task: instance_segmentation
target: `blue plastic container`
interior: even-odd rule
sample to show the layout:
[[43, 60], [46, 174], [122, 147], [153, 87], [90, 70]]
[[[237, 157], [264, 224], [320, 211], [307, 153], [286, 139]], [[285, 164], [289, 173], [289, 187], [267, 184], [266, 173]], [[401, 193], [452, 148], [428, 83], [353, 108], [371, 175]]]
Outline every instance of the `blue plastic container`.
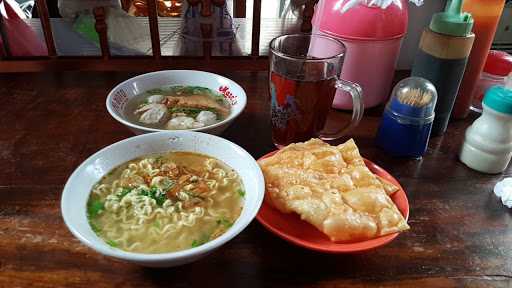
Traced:
[[434, 118], [434, 109], [437, 98], [436, 90], [432, 83], [423, 78], [417, 77], [409, 77], [399, 82], [393, 90], [392, 95], [385, 109], [376, 138], [376, 144], [392, 156], [419, 158], [426, 152]]

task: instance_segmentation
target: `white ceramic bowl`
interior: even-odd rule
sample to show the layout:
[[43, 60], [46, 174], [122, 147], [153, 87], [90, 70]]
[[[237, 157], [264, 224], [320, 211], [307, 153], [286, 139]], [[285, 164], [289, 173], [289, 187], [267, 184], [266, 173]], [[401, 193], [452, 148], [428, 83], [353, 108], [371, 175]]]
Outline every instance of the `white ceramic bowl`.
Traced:
[[223, 94], [225, 98], [231, 107], [230, 115], [222, 121], [215, 124], [204, 127], [186, 130], [191, 131], [198, 131], [217, 135], [223, 132], [243, 110], [245, 108], [247, 100], [246, 94], [243, 88], [233, 81], [225, 77], [208, 72], [191, 70], [166, 70], [143, 74], [129, 79], [121, 83], [111, 90], [106, 99], [106, 107], [111, 116], [118, 121], [126, 126], [136, 134], [140, 134], [159, 131], [168, 131], [163, 129], [157, 129], [145, 127], [128, 121], [124, 114], [124, 109], [127, 102], [133, 97], [148, 90], [162, 87], [163, 86], [183, 85], [202, 86]]
[[[186, 131], [166, 131], [135, 136], [108, 146], [88, 158], [70, 176], [64, 188], [61, 201], [61, 210], [65, 223], [71, 232], [84, 244], [102, 254], [141, 265], [155, 267], [167, 267], [179, 265], [194, 261], [206, 255], [222, 245], [240, 233], [255, 217], [262, 203], [265, 188], [263, 175], [258, 165], [252, 156], [242, 148], [235, 144], [220, 137], [202, 133]], [[222, 161], [239, 173], [245, 189], [244, 205], [240, 216], [229, 230], [219, 237], [201, 246], [177, 252], [157, 254], [147, 254], [127, 252], [108, 245], [94, 233], [88, 222], [86, 214], [86, 204], [92, 187], [104, 175], [117, 166], [134, 158], [149, 154], [164, 152], [171, 150], [197, 152], [212, 156]]]

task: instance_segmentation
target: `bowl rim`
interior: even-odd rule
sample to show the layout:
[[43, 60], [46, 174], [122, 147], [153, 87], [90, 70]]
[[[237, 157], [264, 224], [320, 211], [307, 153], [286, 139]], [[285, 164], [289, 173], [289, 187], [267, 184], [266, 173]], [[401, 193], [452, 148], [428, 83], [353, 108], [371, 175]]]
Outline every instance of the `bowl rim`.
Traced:
[[[67, 180], [62, 192], [60, 209], [61, 215], [67, 228], [80, 242], [99, 253], [111, 257], [127, 261], [147, 263], [155, 263], [172, 260], [177, 261], [205, 254], [218, 248], [238, 235], [254, 220], [263, 202], [265, 187], [263, 174], [256, 161], [247, 151], [238, 145], [228, 140], [218, 136], [201, 132], [181, 131], [160, 131], [162, 132], [144, 134], [133, 136], [106, 146], [93, 154], [83, 161], [73, 172]], [[254, 207], [245, 218], [239, 217], [233, 226], [220, 236], [200, 246], [179, 251], [162, 253], [142, 253], [130, 252], [108, 246], [108, 244], [104, 243], [98, 245], [91, 241], [76, 228], [76, 224], [70, 219], [67, 211], [72, 207], [64, 203], [69, 203], [68, 197], [72, 197], [72, 184], [82, 171], [101, 154], [118, 146], [128, 142], [133, 142], [135, 146], [139, 139], [146, 137], [173, 137], [180, 136], [175, 134], [199, 134], [199, 137], [213, 138], [233, 147], [244, 155], [244, 159], [254, 167], [254, 172], [261, 189], [255, 188], [257, 193]], [[246, 204], [242, 209], [246, 209]]]
[[[205, 71], [197, 70], [181, 70], [162, 70], [141, 74], [130, 78], [120, 83], [110, 90], [106, 98], [106, 106], [107, 110], [112, 117], [119, 122], [129, 127], [140, 130], [153, 132], [170, 131], [207, 131], [226, 124], [238, 117], [244, 110], [247, 104], [247, 96], [245, 90], [239, 84], [232, 80], [221, 75]], [[124, 117], [118, 116], [116, 112], [113, 109], [110, 103], [115, 91], [119, 90], [120, 87], [130, 82], [146, 77], [160, 74], [175, 73], [182, 73], [187, 72], [202, 74], [205, 74], [211, 76], [220, 77], [228, 81], [233, 84], [233, 86], [240, 88], [243, 93], [243, 97], [239, 97], [240, 105], [241, 109], [239, 111], [232, 113], [223, 120], [214, 124], [202, 127], [196, 128], [174, 130], [160, 129], [152, 128], [136, 124], [124, 119]]]

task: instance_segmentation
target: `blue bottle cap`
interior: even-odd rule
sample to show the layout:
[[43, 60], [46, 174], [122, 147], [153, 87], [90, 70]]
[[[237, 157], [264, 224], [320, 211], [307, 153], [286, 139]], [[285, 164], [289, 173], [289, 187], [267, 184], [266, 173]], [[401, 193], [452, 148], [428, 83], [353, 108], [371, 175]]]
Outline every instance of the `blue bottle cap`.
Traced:
[[483, 102], [483, 104], [492, 109], [498, 112], [507, 114], [512, 115], [512, 90], [502, 86], [494, 86], [489, 88], [486, 93]]

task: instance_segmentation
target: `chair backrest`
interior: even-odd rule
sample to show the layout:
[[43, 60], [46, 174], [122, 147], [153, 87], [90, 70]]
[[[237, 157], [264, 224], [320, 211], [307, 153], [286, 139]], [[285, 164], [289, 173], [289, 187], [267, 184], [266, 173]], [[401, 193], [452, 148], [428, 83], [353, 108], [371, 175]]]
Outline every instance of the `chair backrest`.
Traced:
[[[107, 34], [106, 11], [104, 7], [96, 7], [93, 11], [95, 22], [95, 29], [99, 35], [100, 56], [59, 56], [56, 51], [53, 33], [45, 0], [35, 0], [48, 52], [48, 56], [28, 57], [15, 57], [5, 48], [0, 60], [0, 72], [62, 71], [67, 70], [120, 71], [149, 71], [165, 69], [197, 69], [211, 71], [233, 70], [238, 71], [259, 71], [268, 69], [268, 58], [260, 54], [261, 0], [253, 0], [253, 12], [251, 24], [252, 29], [250, 54], [246, 56], [212, 56], [212, 41], [202, 41], [202, 56], [195, 57], [187, 56], [163, 56], [161, 52], [161, 42], [157, 14], [157, 0], [147, 0], [147, 9], [150, 34], [152, 55], [144, 56], [112, 56]], [[317, 0], [306, 0], [303, 8], [300, 31], [307, 33], [312, 31], [311, 21]], [[234, 0], [233, 11], [235, 18], [246, 18], [246, 0]], [[211, 23], [205, 23], [200, 25], [203, 37], [208, 37], [211, 32]], [[208, 2], [219, 6], [223, 0], [183, 0], [193, 5], [197, 2]], [[122, 8], [128, 10], [130, 0], [121, 0]]]

